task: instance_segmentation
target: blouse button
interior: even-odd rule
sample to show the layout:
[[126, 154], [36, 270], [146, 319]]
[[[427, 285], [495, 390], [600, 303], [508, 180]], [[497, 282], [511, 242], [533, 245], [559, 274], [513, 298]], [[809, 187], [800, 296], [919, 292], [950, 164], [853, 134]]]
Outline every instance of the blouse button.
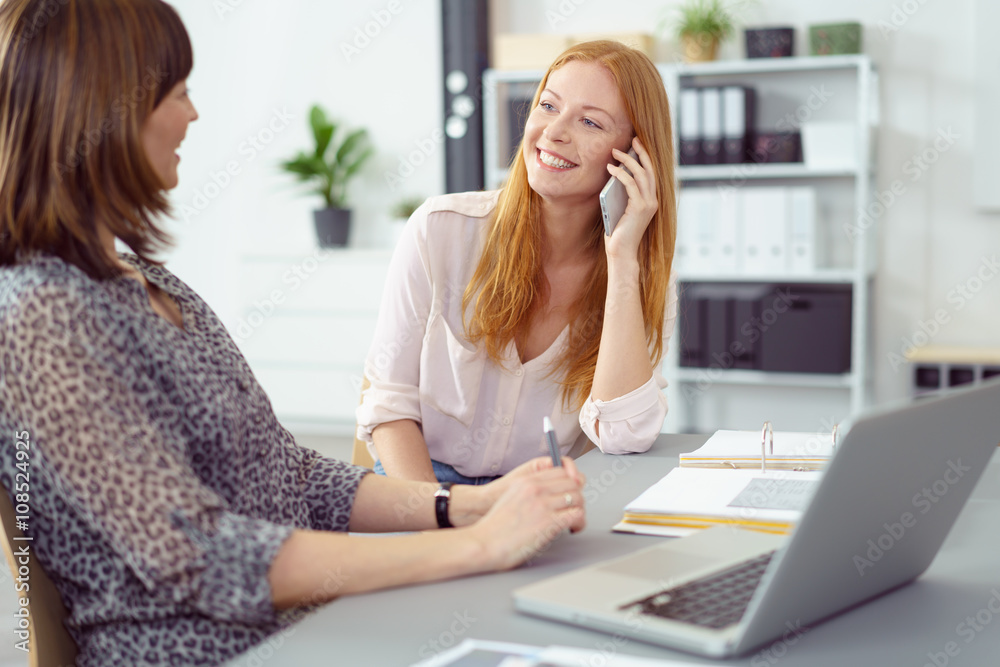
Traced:
[[523, 375], [523, 370], [521, 369], [517, 369], [514, 374], [519, 377]]
[[506, 426], [511, 424], [511, 420], [509, 417], [505, 417], [502, 421], [503, 425], [505, 425]]
[[263, 420], [263, 416], [262, 415], [258, 413], [253, 416], [253, 420], [255, 424], [261, 424]]
[[250, 388], [250, 384], [248, 380], [241, 378], [238, 383], [239, 389], [244, 392], [249, 392]]

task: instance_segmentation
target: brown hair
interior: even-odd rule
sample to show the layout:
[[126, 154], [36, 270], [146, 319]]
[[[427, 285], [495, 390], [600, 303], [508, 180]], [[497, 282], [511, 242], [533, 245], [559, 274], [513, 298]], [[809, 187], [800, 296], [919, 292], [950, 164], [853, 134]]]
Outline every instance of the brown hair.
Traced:
[[[617, 42], [601, 40], [571, 46], [552, 63], [538, 87], [531, 108], [537, 106], [550, 74], [570, 61], [595, 62], [605, 67], [615, 80], [636, 135], [653, 159], [657, 182], [658, 209], [645, 232], [639, 248], [640, 293], [647, 340], [655, 365], [661, 358], [664, 315], [676, 234], [674, 154], [669, 106], [661, 75], [647, 55]], [[464, 295], [463, 306], [475, 303], [465, 334], [474, 342], [483, 341], [489, 358], [500, 365], [507, 344], [518, 339], [530, 321], [531, 309], [542, 285], [540, 206], [538, 196], [529, 185], [522, 147], [515, 153], [507, 182], [503, 188], [480, 261]], [[601, 337], [608, 280], [603, 223], [596, 217], [589, 244], [596, 252], [597, 264], [572, 311], [571, 330], [568, 347], [552, 372], [562, 371], [563, 404], [579, 409], [591, 391]]]
[[153, 261], [148, 254], [169, 242], [169, 235], [154, 223], [154, 218], [170, 211], [163, 184], [145, 155], [140, 130], [149, 115], [175, 85], [187, 78], [194, 63], [189, 37], [176, 11], [160, 0], [1, 0], [0, 5], [0, 266], [15, 263], [32, 250], [57, 255], [97, 279], [118, 276], [121, 271], [107, 254], [98, 232], [102, 224], [146, 261]]

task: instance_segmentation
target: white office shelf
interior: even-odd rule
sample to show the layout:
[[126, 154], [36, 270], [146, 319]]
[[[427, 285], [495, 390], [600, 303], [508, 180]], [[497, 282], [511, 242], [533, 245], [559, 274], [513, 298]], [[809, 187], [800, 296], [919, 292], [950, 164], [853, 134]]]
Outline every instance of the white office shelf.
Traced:
[[677, 279], [682, 282], [696, 282], [703, 283], [708, 282], [731, 283], [792, 283], [815, 284], [854, 284], [858, 278], [855, 269], [827, 269], [805, 274], [776, 273], [772, 274], [726, 274], [722, 273], [708, 274], [680, 274]]
[[840, 178], [855, 178], [858, 170], [848, 169], [828, 169], [810, 168], [800, 163], [773, 163], [769, 164], [742, 163], [738, 164], [681, 166], [676, 168], [676, 176], [678, 181], [720, 181], [723, 185], [744, 180], [777, 179]]
[[[852, 289], [851, 372], [841, 375], [807, 374], [678, 367], [676, 332], [664, 364], [670, 410], [665, 430], [673, 431], [714, 429], [727, 426], [718, 422], [720, 413], [702, 409], [703, 401], [716, 399], [710, 388], [691, 392], [707, 380], [713, 385], [758, 388], [737, 400], [763, 400], [763, 392], [771, 389], [775, 394], [772, 418], [795, 427], [802, 407], [791, 403], [790, 398], [817, 396], [803, 413], [858, 412], [866, 405], [870, 386], [870, 297], [875, 268], [877, 226], [867, 221], [858, 227], [864, 231], [849, 238], [842, 231], [857, 222], [857, 215], [873, 201], [875, 166], [875, 134], [879, 121], [878, 78], [869, 56], [862, 55], [732, 60], [693, 64], [674, 63], [658, 65], [676, 121], [676, 101], [681, 85], [751, 85], [757, 90], [758, 132], [786, 131], [789, 118], [799, 123], [807, 120], [849, 122], [859, 129], [856, 168], [822, 169], [794, 163], [677, 166], [676, 177], [680, 186], [730, 188], [750, 184], [774, 183], [782, 186], [806, 183], [821, 192], [820, 205], [829, 211], [822, 239], [829, 255], [815, 272], [802, 275], [683, 275], [682, 282], [744, 282], [849, 285]], [[500, 187], [507, 176], [507, 164], [517, 130], [513, 114], [521, 100], [529, 99], [544, 73], [540, 71], [487, 71], [484, 76], [485, 170], [487, 187]], [[843, 410], [827, 407], [830, 391], [843, 392]], [[812, 430], [817, 424], [799, 424], [799, 430]]]
[[809, 57], [769, 58], [722, 60], [700, 63], [680, 63], [660, 66], [661, 72], [668, 68], [673, 69], [678, 76], [737, 76], [746, 74], [769, 73], [783, 74], [796, 71], [819, 72], [826, 70], [856, 70], [870, 66], [870, 59], [865, 55], [835, 55], [831, 56]]
[[852, 374], [790, 373], [783, 373], [736, 369], [677, 367], [673, 374], [675, 380], [688, 383], [714, 383], [734, 385], [772, 386], [800, 388], [850, 389], [852, 381]]

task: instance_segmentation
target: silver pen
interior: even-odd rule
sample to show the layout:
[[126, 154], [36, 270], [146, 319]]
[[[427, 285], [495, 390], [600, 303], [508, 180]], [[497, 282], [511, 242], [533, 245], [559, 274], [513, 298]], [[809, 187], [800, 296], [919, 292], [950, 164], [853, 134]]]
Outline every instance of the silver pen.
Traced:
[[554, 467], [561, 467], [561, 457], [554, 431], [553, 425], [549, 417], [543, 417], [543, 430], [552, 460]]

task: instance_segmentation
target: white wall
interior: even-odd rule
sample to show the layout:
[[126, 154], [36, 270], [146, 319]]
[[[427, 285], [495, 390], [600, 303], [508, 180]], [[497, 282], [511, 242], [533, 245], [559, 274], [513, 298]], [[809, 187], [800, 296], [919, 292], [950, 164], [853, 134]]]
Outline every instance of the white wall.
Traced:
[[[1000, 249], [1000, 215], [979, 213], [973, 205], [973, 174], [976, 65], [974, 35], [976, 0], [954, 0], [947, 3], [924, 0], [840, 0], [833, 2], [790, 0], [743, 1], [728, 4], [737, 8], [744, 26], [787, 25], [797, 28], [796, 54], [808, 54], [807, 25], [859, 20], [866, 28], [865, 52], [873, 57], [881, 77], [881, 129], [878, 141], [878, 190], [886, 192], [897, 179], [905, 186], [905, 194], [890, 205], [881, 219], [877, 282], [874, 304], [875, 400], [882, 401], [907, 394], [906, 366], [892, 363], [912, 342], [924, 342], [924, 330], [936, 330], [931, 321], [937, 316], [943, 323], [929, 339], [936, 344], [997, 345], [1000, 338], [1000, 280], [993, 262]], [[592, 0], [509, 0], [494, 7], [494, 27], [501, 31], [534, 33], [650, 30], [681, 3], [677, 0], [631, 0], [627, 3]], [[720, 58], [743, 57], [741, 37], [724, 44]], [[943, 153], [933, 147], [939, 133], [951, 131], [957, 138]], [[660, 44], [658, 59], [673, 60], [678, 49], [675, 43]], [[917, 162], [926, 150], [928, 159], [923, 170]], [[966, 286], [966, 297], [956, 287]]]
[[[246, 0], [174, 0], [192, 34], [197, 64], [190, 83], [202, 117], [191, 129], [182, 153], [181, 186], [174, 192], [177, 205], [190, 204], [232, 160], [243, 169], [201, 214], [175, 226], [180, 246], [168, 256], [168, 265], [201, 292], [228, 322], [235, 316], [234, 279], [241, 254], [310, 252], [312, 199], [301, 197], [273, 165], [308, 142], [305, 111], [316, 100], [353, 126], [368, 126], [379, 152], [352, 192], [360, 223], [357, 245], [376, 246], [388, 205], [402, 192], [430, 195], [443, 189], [443, 152], [438, 145], [396, 192], [389, 192], [384, 178], [440, 126], [440, 9], [438, 0], [400, 0], [397, 13], [349, 63], [342, 51], [373, 19], [373, 12], [389, 12], [390, 0], [250, 2]], [[879, 401], [906, 394], [907, 376], [891, 362], [937, 314], [945, 321], [931, 339], [937, 344], [996, 345], [1000, 322], [1000, 280], [979, 281], [977, 274], [993, 279], [992, 265], [983, 263], [1000, 247], [1000, 218], [975, 211], [972, 203], [975, 81], [975, 0], [840, 0], [835, 3], [794, 0], [742, 2], [745, 25], [794, 25], [798, 31], [797, 53], [807, 53], [806, 25], [857, 19], [866, 26], [865, 51], [874, 58], [881, 75], [882, 126], [878, 142], [878, 189], [886, 192], [898, 178], [907, 190], [882, 216], [874, 321], [876, 397]], [[611, 30], [650, 30], [678, 1], [658, 0], [493, 0], [494, 31], [587, 33]], [[248, 137], [267, 129], [276, 109], [286, 109], [296, 117], [253, 162], [239, 149]], [[958, 138], [942, 153], [933, 149], [936, 137], [949, 130]], [[724, 46], [721, 58], [741, 57], [742, 42], [738, 38]], [[659, 46], [660, 60], [674, 59], [677, 46], [669, 41]], [[926, 151], [934, 161], [921, 171], [913, 160]], [[966, 284], [976, 292], [966, 299], [955, 288]]]
[[[236, 283], [242, 256], [263, 254], [290, 255], [313, 253], [312, 210], [320, 205], [319, 197], [302, 195], [302, 189], [277, 169], [277, 162], [311, 146], [307, 113], [314, 102], [351, 128], [367, 126], [377, 152], [348, 192], [355, 210], [352, 246], [376, 247], [386, 232], [390, 205], [405, 194], [429, 196], [444, 189], [442, 144], [427, 143], [441, 123], [440, 9], [438, 0], [355, 0], [351, 2], [216, 0], [170, 0], [185, 21], [195, 50], [195, 68], [188, 84], [201, 118], [192, 125], [181, 151], [180, 186], [174, 191], [176, 248], [167, 255], [168, 266], [201, 293], [230, 327], [237, 319], [239, 287]], [[408, 160], [420, 144], [431, 154], [392, 190], [386, 184], [386, 172], [397, 173], [401, 159]], [[233, 162], [239, 173], [231, 178], [225, 172]]]

